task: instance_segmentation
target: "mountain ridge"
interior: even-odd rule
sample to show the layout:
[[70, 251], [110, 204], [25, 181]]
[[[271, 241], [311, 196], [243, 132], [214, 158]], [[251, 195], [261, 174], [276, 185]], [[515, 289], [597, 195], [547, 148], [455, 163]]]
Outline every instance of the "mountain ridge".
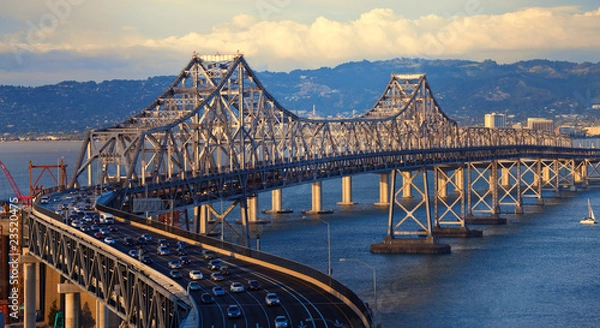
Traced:
[[[594, 104], [600, 104], [600, 63], [556, 61], [538, 59], [501, 64], [491, 60], [482, 61], [409, 58], [404, 57], [377, 61], [355, 61], [343, 63], [334, 67], [323, 67], [316, 69], [298, 69], [287, 72], [256, 71], [258, 78], [272, 96], [288, 109], [303, 112], [311, 112], [314, 105], [319, 116], [332, 117], [341, 114], [346, 116], [366, 112], [379, 98], [392, 74], [407, 73], [424, 73], [443, 111], [462, 125], [482, 124], [484, 113], [495, 112], [506, 114], [512, 122], [522, 122], [528, 117], [554, 118], [558, 123], [594, 123], [598, 120], [600, 111], [591, 109]], [[144, 108], [165, 91], [175, 78], [175, 75], [150, 77], [144, 80], [108, 80], [100, 82], [89, 81], [85, 82], [68, 81], [36, 87], [0, 85], [0, 137], [53, 134], [58, 135], [78, 135], [89, 129], [111, 126]]]

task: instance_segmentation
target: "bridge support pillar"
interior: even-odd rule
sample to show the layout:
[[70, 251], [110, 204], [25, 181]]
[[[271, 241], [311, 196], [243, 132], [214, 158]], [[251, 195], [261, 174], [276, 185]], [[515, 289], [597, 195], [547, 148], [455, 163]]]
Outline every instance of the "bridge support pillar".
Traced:
[[115, 327], [119, 326], [121, 320], [118, 316], [114, 314], [100, 301], [96, 299], [96, 323], [95, 328], [108, 328]]
[[24, 255], [19, 259], [23, 262], [24, 292], [24, 328], [36, 328], [36, 289], [38, 285], [36, 282], [36, 263], [38, 262], [36, 258], [30, 255]]
[[258, 219], [258, 195], [256, 194], [252, 194], [251, 196], [247, 197], [248, 215], [248, 223], [250, 224], [267, 223], [271, 221], [267, 220]]
[[[404, 183], [401, 189], [396, 192], [396, 176], [398, 171], [392, 171], [391, 185], [390, 192], [393, 196], [390, 203], [388, 218], [388, 232], [383, 242], [371, 245], [370, 250], [373, 253], [393, 253], [416, 254], [441, 254], [450, 252], [450, 246], [446, 244], [441, 244], [437, 243], [432, 232], [432, 220], [430, 207], [427, 177], [427, 169], [424, 167], [414, 174], [411, 172], [401, 172], [403, 180], [408, 176], [411, 182], [418, 175], [422, 176], [422, 186], [418, 186], [412, 183], [408, 184]], [[403, 195], [406, 188], [414, 188], [421, 196], [420, 202], [413, 204], [412, 208], [408, 208], [398, 199]], [[396, 206], [400, 208], [406, 215], [396, 223], [394, 217]], [[416, 216], [416, 211], [420, 209], [425, 209], [425, 218]]]
[[383, 174], [379, 174], [379, 202], [377, 202], [373, 205], [380, 206], [388, 206], [390, 205], [389, 186], [389, 178], [391, 176], [387, 173], [381, 173]]
[[[433, 235], [437, 237], [448, 238], [461, 238], [482, 237], [482, 231], [478, 230], [471, 230], [466, 227], [464, 217], [465, 208], [464, 185], [464, 179], [457, 178], [459, 175], [464, 177], [464, 167], [462, 165], [453, 167], [449, 166], [441, 167], [434, 167], [434, 216], [435, 224], [433, 228]], [[449, 196], [447, 192], [448, 188], [453, 186], [456, 191], [456, 195]]]
[[585, 160], [578, 162], [575, 171], [574, 181], [576, 185], [580, 185], [579, 186], [584, 189], [587, 188], [588, 184], [588, 161], [586, 160]]
[[514, 206], [514, 214], [523, 214], [521, 191], [521, 160], [516, 161], [498, 161], [497, 164], [501, 169], [501, 176], [499, 180], [501, 182], [498, 186], [498, 205], [501, 206], [503, 205]]
[[280, 189], [276, 189], [271, 192], [272, 208], [269, 210], [264, 210], [263, 213], [268, 214], [276, 214], [291, 213], [294, 211], [290, 209], [282, 209], [282, 190]]
[[[498, 186], [498, 164], [496, 160], [491, 162], [471, 162], [467, 163], [467, 175], [468, 187], [467, 196], [468, 212], [465, 221], [468, 224], [506, 224], [506, 219], [499, 217]], [[477, 189], [482, 183], [485, 187], [482, 189]]]
[[347, 205], [345, 206], [357, 204], [356, 203], [352, 201], [352, 177], [350, 176], [344, 176], [346, 177], [342, 177], [342, 201], [337, 203], [339, 205]]
[[333, 210], [327, 210], [322, 209], [322, 185], [321, 181], [317, 181], [312, 183], [312, 210], [303, 210], [302, 213], [307, 214], [328, 214], [333, 213]]
[[402, 171], [401, 173], [402, 177], [402, 181], [403, 185], [401, 189], [402, 191], [402, 197], [405, 198], [412, 198], [413, 196], [413, 188], [410, 187], [413, 185], [413, 178], [411, 172], [406, 172]]
[[202, 234], [207, 234], [209, 230], [209, 225], [211, 217], [211, 213], [209, 209], [209, 205], [205, 204], [194, 208], [194, 226], [193, 228], [194, 232]]
[[58, 284], [58, 293], [65, 294], [65, 328], [77, 328], [81, 325], [79, 323], [80, 309], [80, 289], [76, 286], [72, 284], [68, 283]]

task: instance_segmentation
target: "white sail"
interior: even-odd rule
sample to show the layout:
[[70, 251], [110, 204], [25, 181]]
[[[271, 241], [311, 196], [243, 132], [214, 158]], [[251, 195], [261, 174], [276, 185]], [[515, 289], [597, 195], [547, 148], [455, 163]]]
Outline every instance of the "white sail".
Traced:
[[595, 221], [595, 218], [594, 213], [591, 206], [590, 200], [588, 197], [588, 217], [593, 220]]

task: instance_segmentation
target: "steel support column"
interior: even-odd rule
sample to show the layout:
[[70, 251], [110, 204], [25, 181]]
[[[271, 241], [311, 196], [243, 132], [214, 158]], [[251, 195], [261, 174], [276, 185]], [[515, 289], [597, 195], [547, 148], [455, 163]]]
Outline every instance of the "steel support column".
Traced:
[[[375, 244], [371, 245], [371, 252], [376, 253], [401, 253], [424, 254], [438, 254], [450, 252], [450, 246], [445, 244], [438, 244], [433, 235], [433, 227], [429, 197], [429, 191], [427, 174], [427, 170], [425, 167], [414, 172], [392, 171], [391, 186], [390, 193], [393, 197], [390, 203], [388, 217], [388, 232], [383, 243]], [[414, 189], [419, 196], [420, 194], [420, 200], [400, 200], [406, 193], [407, 188]], [[400, 172], [403, 179], [402, 187], [396, 191], [396, 178], [397, 172]], [[395, 219], [395, 209], [397, 206], [400, 210], [405, 215], [397, 221]], [[415, 183], [415, 177], [421, 177], [420, 181], [423, 185], [417, 186]]]
[[498, 202], [499, 206], [505, 205], [514, 206], [514, 214], [523, 214], [521, 192], [521, 171], [520, 160], [515, 161], [497, 161], [498, 166], [501, 168], [501, 175], [498, 179]]
[[468, 211], [466, 222], [473, 224], [494, 224], [505, 223], [507, 220], [499, 218], [498, 191], [498, 165], [496, 160], [489, 162], [471, 162], [467, 163], [468, 185], [467, 197]]

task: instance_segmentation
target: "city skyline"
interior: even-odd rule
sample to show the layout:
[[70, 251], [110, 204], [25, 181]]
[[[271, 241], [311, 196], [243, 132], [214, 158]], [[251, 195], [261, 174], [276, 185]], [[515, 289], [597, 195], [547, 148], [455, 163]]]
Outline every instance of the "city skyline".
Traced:
[[144, 78], [159, 75], [170, 75], [180, 70], [180, 66], [194, 51], [204, 54], [242, 52], [255, 70], [285, 71], [332, 66], [348, 61], [379, 60], [400, 57], [414, 57], [434, 59], [464, 59], [480, 61], [490, 59], [502, 63], [538, 58], [579, 62], [600, 60], [597, 54], [600, 47], [600, 1], [508, 1], [500, 3], [473, 0], [451, 1], [431, 1], [427, 6], [382, 0], [369, 2], [329, 0], [325, 1], [260, 0], [256, 1], [229, 0], [216, 3], [181, 0], [122, 1], [110, 0], [99, 3], [83, 0], [47, 0], [34, 5], [16, 0], [7, 0], [0, 7], [0, 84], [37, 85], [70, 80], [86, 81], [92, 80]]

